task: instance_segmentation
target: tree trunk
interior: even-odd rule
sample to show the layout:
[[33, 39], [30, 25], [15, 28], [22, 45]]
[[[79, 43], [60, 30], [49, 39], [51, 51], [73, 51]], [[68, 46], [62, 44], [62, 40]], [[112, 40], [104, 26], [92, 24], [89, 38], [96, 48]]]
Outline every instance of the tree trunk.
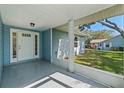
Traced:
[[117, 31], [121, 34], [122, 38], [124, 38], [124, 30], [120, 28], [114, 23], [106, 19], [106, 22], [100, 21], [98, 21], [98, 23], [102, 23], [101, 24], [113, 29]]

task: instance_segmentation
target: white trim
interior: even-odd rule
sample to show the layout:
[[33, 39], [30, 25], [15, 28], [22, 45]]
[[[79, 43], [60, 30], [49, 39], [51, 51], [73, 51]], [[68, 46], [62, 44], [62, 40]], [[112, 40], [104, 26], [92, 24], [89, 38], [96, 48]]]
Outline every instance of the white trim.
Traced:
[[[38, 58], [39, 58], [39, 54], [40, 51], [39, 44], [40, 46], [39, 42], [40, 36], [38, 32], [33, 32], [28, 30], [24, 30], [12, 28], [10, 28], [10, 63], [17, 62], [19, 61], [19, 57], [18, 59], [19, 54], [19, 50], [18, 49], [19, 45], [18, 41], [19, 43], [19, 37], [18, 39], [19, 33], [25, 31], [23, 32], [27, 32], [27, 31], [33, 34], [34, 37], [36, 33], [38, 36], [38, 55], [36, 56], [35, 56], [33, 51], [33, 59]], [[12, 33], [15, 32], [16, 32], [17, 37], [16, 40], [16, 45], [17, 43], [16, 47], [17, 51], [16, 49], [16, 54], [17, 54], [15, 59], [13, 59], [13, 49], [12, 45], [13, 47], [12, 43], [13, 45], [12, 37]], [[33, 41], [34, 43], [34, 40]], [[34, 48], [34, 45], [33, 46]]]
[[51, 63], [53, 62], [52, 53], [52, 28], [50, 29], [51, 41], [51, 61], [50, 59]]
[[109, 48], [113, 47], [112, 46], [112, 42], [109, 42]]
[[[33, 48], [34, 46], [34, 53], [33, 54], [34, 58], [39, 58], [39, 50], [40, 52], [39, 44], [40, 46], [39, 42], [40, 36], [38, 32], [33, 32], [34, 36], [34, 40], [33, 44], [34, 42]], [[38, 41], [37, 43], [38, 45], [38, 49], [37, 47], [38, 51], [37, 50], [38, 54], [36, 56], [35, 54], [35, 35], [39, 36], [38, 37]]]
[[10, 63], [17, 62], [18, 58], [17, 59], [18, 55], [18, 51], [17, 46], [18, 48], [18, 42], [17, 44], [18, 40], [18, 39], [17, 37], [16, 40], [16, 58], [13, 58], [13, 46], [12, 48], [13, 44], [13, 39], [12, 41], [13, 37], [12, 39], [12, 33], [15, 32], [18, 38], [18, 35], [18, 34], [16, 30], [11, 28], [10, 31]]
[[104, 41], [103, 46], [105, 49], [106, 47], [106, 43]]

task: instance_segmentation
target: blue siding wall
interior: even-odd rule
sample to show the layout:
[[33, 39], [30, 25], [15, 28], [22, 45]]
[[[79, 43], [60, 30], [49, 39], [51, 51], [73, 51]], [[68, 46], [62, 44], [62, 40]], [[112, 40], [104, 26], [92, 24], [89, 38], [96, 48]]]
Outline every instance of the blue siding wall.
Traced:
[[[103, 45], [105, 43], [107, 45], [111, 42], [112, 43], [112, 47], [116, 47], [116, 48], [120, 47], [124, 47], [124, 37], [123, 39], [121, 35], [118, 36], [116, 36], [112, 38], [102, 42], [101, 44]], [[106, 50], [110, 49], [112, 48], [103, 48]]]
[[0, 15], [0, 80], [1, 82], [1, 78], [3, 69], [3, 41], [2, 32], [3, 32], [2, 29], [2, 25], [3, 27], [1, 17]]
[[3, 30], [4, 34], [3, 32], [3, 38], [4, 44], [3, 42], [4, 46], [4, 65], [8, 65], [10, 62], [10, 27], [5, 25], [3, 27], [4, 32]]
[[51, 57], [51, 34], [50, 30], [46, 30], [48, 31], [43, 31], [42, 34], [42, 59], [50, 61]]
[[53, 30], [52, 35], [52, 55], [53, 59], [56, 59], [57, 55], [57, 52], [59, 43], [59, 39], [63, 39], [68, 40], [68, 33], [66, 32], [59, 31]]
[[41, 60], [42, 58], [42, 30], [40, 33], [40, 37], [39, 46], [40, 53], [39, 56]]
[[[52, 55], [53, 59], [56, 59], [57, 58], [57, 54], [59, 43], [59, 39], [69, 40], [68, 39], [68, 34], [69, 33], [56, 30], [53, 30], [52, 35]], [[80, 37], [80, 43], [81, 47], [83, 47], [82, 44], [82, 42], [86, 41], [85, 40], [85, 38], [84, 37]]]
[[[3, 25], [3, 30], [4, 34], [3, 32], [3, 37], [4, 43], [3, 41], [4, 47], [4, 65], [6, 65], [10, 64], [10, 28], [15, 28], [19, 29], [28, 30], [30, 29], [27, 29], [21, 28], [9, 26], [7, 25]], [[42, 49], [42, 43], [41, 45], [42, 41], [40, 40], [40, 58], [42, 58], [42, 53], [41, 55]], [[41, 32], [40, 34], [40, 38], [43, 36], [41, 36], [42, 34]], [[38, 31], [33, 31], [35, 32], [40, 32]], [[31, 31], [32, 31], [34, 30], [30, 30]]]
[[124, 45], [124, 38], [121, 37], [123, 36], [118, 35], [120, 36], [117, 36], [111, 39], [105, 41], [106, 44], [110, 44], [108, 43], [112, 42], [112, 46], [115, 47], [120, 47], [124, 46], [123, 43]]

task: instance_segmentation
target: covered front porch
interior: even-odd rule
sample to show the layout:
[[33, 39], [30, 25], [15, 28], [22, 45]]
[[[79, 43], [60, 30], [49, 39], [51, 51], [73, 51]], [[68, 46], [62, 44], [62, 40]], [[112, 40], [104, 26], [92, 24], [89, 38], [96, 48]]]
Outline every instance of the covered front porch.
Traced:
[[[80, 32], [82, 31], [76, 31], [79, 30], [79, 26], [83, 24], [87, 24], [108, 18], [112, 16], [123, 14], [124, 10], [124, 5], [107, 5], [101, 5], [45, 5], [28, 5], [30, 6], [24, 5], [0, 5], [0, 13], [1, 11], [0, 20], [0, 51], [0, 87], [14, 87], [25, 88], [29, 87], [33, 88], [44, 87], [49, 88], [47, 87], [74, 88], [78, 87], [85, 88], [83, 87], [89, 88], [120, 87], [124, 87], [124, 79], [123, 75], [118, 75], [105, 71], [97, 69], [83, 65], [77, 64], [75, 61], [75, 54], [85, 53], [85, 35]], [[75, 40], [76, 42], [78, 44], [75, 44]]]
[[2, 78], [1, 87], [6, 88], [12, 88], [16, 87], [19, 88], [30, 87], [37, 88], [35, 87], [48, 88], [53, 88], [51, 87], [58, 88], [65, 88], [63, 87], [70, 88], [103, 88], [108, 86], [105, 86], [92, 80], [80, 75], [74, 73], [70, 73], [70, 72], [57, 66], [52, 64], [48, 61], [39, 60], [35, 60], [33, 61], [29, 61], [16, 64], [11, 65], [4, 67], [4, 70]]

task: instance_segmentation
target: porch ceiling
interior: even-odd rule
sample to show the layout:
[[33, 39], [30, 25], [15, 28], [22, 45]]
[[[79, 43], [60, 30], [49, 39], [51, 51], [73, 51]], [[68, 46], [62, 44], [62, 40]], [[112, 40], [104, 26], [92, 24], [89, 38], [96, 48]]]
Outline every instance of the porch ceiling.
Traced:
[[[17, 4], [11, 5], [6, 4], [2, 5], [1, 3], [0, 8], [0, 12], [2, 17], [3, 23], [9, 25], [17, 27], [25, 28], [34, 30], [38, 30], [41, 31], [52, 27], [56, 27], [61, 25], [67, 23], [67, 21], [71, 18], [73, 18], [75, 20], [81, 18], [99, 11], [110, 7], [114, 5], [108, 4], [77, 4], [73, 5], [71, 4], [67, 5], [69, 4], [64, 5], [66, 4], [61, 5], [57, 4], [52, 5], [48, 4], [42, 5], [38, 4], [38, 5], [20, 5]], [[34, 27], [32, 27], [28, 24], [31, 22], [32, 22], [36, 24], [36, 26]]]

